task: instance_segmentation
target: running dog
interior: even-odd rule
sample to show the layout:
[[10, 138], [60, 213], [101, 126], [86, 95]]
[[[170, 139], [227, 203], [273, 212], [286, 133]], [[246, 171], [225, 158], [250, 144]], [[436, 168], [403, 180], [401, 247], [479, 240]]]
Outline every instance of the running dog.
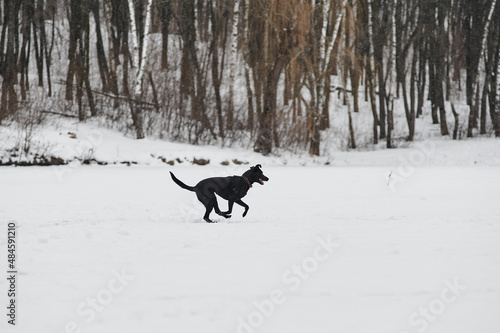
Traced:
[[[252, 186], [253, 182], [263, 185], [265, 181], [269, 181], [269, 178], [264, 175], [260, 164], [252, 167], [241, 176], [217, 177], [208, 178], [201, 181], [193, 187], [187, 185], [178, 179], [170, 172], [172, 178], [175, 183], [184, 189], [195, 192], [199, 201], [207, 208], [203, 218], [208, 223], [214, 222], [208, 218], [213, 208], [217, 214], [226, 218], [230, 218], [234, 203], [244, 207], [244, 212], [242, 216], [245, 217], [250, 207], [241, 200]], [[228, 201], [228, 211], [224, 212], [220, 211], [215, 194]]]

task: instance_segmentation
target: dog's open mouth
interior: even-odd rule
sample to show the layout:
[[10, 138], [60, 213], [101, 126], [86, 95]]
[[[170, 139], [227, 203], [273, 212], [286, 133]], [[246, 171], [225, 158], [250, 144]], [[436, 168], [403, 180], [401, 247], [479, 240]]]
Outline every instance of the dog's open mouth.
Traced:
[[265, 179], [259, 178], [259, 180], [258, 180], [261, 185], [264, 185], [264, 181], [267, 181], [269, 179]]

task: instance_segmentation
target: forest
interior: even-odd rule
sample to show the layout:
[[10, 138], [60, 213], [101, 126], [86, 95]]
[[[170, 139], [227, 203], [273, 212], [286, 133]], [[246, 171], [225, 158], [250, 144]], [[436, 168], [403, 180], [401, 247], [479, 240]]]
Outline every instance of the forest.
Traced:
[[[426, 117], [441, 134], [457, 140], [480, 136], [500, 137], [500, 99], [499, 95], [500, 49], [500, 4], [493, 0], [116, 0], [3, 0], [0, 6], [0, 72], [1, 78], [0, 125], [23, 121], [38, 122], [48, 113], [83, 121], [95, 119], [103, 126], [119, 130], [138, 139], [149, 137], [195, 144], [220, 144], [247, 143], [255, 151], [267, 155], [276, 148], [301, 149], [312, 155], [320, 155], [325, 134], [336, 120], [331, 114], [342, 114], [346, 122], [342, 124], [348, 149], [356, 149], [360, 129], [364, 131], [369, 144], [395, 148], [398, 140], [413, 141], [418, 133], [417, 120]], [[357, 127], [352, 124], [360, 113], [369, 114], [370, 126]], [[404, 137], [394, 135], [395, 118], [406, 120]], [[458, 104], [466, 106], [466, 113], [459, 112]]]

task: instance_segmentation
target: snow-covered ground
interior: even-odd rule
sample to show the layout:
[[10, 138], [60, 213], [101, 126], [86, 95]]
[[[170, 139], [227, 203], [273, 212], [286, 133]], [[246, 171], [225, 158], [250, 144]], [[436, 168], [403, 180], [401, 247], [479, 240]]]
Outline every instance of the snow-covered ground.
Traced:
[[[406, 146], [395, 150], [385, 150], [385, 141], [364, 151], [343, 151], [328, 144], [333, 140], [326, 138], [322, 145], [325, 151], [320, 157], [310, 157], [305, 151], [292, 153], [282, 149], [276, 149], [272, 156], [265, 157], [251, 151], [251, 146], [244, 149], [174, 143], [158, 139], [150, 138], [136, 140], [119, 132], [104, 128], [96, 121], [81, 122], [58, 118], [50, 118], [38, 127], [35, 127], [29, 135], [15, 126], [0, 126], [0, 162], [6, 163], [10, 160], [16, 162], [33, 161], [35, 155], [55, 156], [70, 164], [70, 168], [58, 167], [56, 173], [60, 179], [80, 167], [83, 160], [97, 161], [110, 164], [133, 163], [152, 166], [167, 166], [168, 162], [178, 167], [190, 166], [195, 158], [209, 160], [211, 166], [221, 166], [222, 161], [230, 166], [219, 173], [226, 174], [239, 166], [232, 161], [247, 163], [259, 163], [269, 166], [319, 166], [323, 165], [344, 166], [386, 166], [390, 168], [412, 164], [417, 167], [424, 166], [500, 166], [500, 141], [485, 136], [472, 139], [455, 141], [437, 134], [428, 136], [425, 140], [421, 138], [411, 143], [401, 141], [397, 144]], [[24, 141], [29, 141], [30, 150], [28, 154], [18, 151], [13, 157], [13, 148], [23, 146]], [[431, 125], [427, 124], [426, 130], [430, 131]]]
[[[6, 275], [6, 234], [8, 222], [15, 221], [17, 228], [18, 258], [18, 314], [16, 327], [7, 324], [7, 279], [0, 279], [0, 300], [3, 310], [0, 332], [211, 332], [218, 333], [287, 332], [399, 333], [404, 332], [497, 333], [500, 326], [500, 146], [497, 140], [427, 141], [408, 149], [336, 153], [326, 160], [314, 163], [288, 156], [262, 158], [257, 155], [230, 150], [141, 141], [134, 147], [104, 139], [94, 153], [108, 158], [113, 154], [126, 161], [132, 153], [145, 157], [153, 153], [169, 158], [184, 157], [211, 158], [208, 166], [155, 163], [136, 165], [33, 167], [0, 167], [0, 249], [0, 274]], [[243, 208], [235, 206], [232, 219], [226, 220], [211, 213], [219, 223], [202, 223], [203, 208], [192, 193], [179, 188], [168, 176], [171, 169], [178, 178], [191, 185], [206, 177], [239, 174], [258, 162], [271, 180], [263, 186], [256, 184], [243, 200], [250, 206], [249, 214], [242, 219]], [[222, 166], [220, 160], [242, 159], [251, 164]], [[226, 208], [226, 201], [219, 200], [220, 206]]]

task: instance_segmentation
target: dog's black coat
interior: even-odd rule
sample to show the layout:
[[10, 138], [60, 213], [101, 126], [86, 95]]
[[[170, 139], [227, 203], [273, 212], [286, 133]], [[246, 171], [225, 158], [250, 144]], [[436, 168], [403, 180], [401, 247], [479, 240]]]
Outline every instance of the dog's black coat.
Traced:
[[[181, 187], [190, 191], [195, 192], [200, 202], [207, 208], [203, 219], [207, 222], [212, 222], [208, 216], [214, 208], [217, 214], [230, 219], [234, 202], [245, 208], [243, 215], [245, 217], [250, 207], [241, 200], [252, 186], [252, 184], [257, 182], [262, 185], [270, 179], [263, 174], [260, 163], [247, 171], [241, 176], [219, 177], [208, 178], [201, 181], [193, 187], [187, 185], [178, 179], [170, 172], [173, 181]], [[228, 200], [228, 212], [221, 212], [218, 205], [215, 193], [224, 199]]]

